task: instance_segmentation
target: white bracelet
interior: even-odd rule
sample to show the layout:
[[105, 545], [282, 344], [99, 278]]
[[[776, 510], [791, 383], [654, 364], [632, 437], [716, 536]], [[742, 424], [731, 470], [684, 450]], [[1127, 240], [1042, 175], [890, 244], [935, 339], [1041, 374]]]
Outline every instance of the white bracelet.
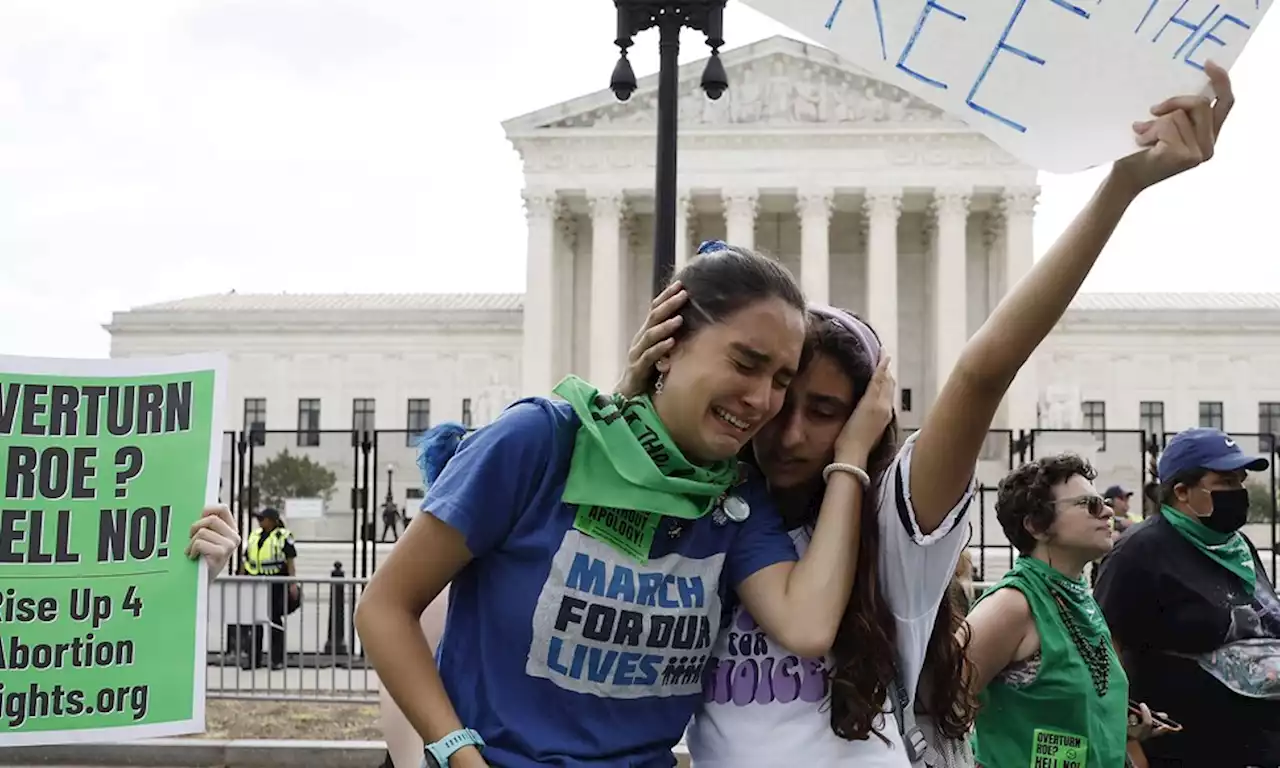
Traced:
[[843, 463], [831, 463], [825, 467], [822, 474], [824, 482], [828, 482], [830, 474], [838, 471], [854, 475], [862, 485], [865, 491], [871, 484], [870, 478], [866, 471], [860, 467], [854, 465]]

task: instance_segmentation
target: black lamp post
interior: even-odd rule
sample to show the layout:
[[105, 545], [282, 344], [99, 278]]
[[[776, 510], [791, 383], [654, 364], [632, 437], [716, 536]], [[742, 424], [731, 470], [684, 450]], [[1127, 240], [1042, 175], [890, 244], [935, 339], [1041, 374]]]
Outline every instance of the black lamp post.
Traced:
[[395, 521], [399, 515], [398, 505], [396, 504], [392, 487], [393, 483], [394, 465], [389, 463], [386, 468], [387, 478], [387, 487], [386, 494], [383, 506], [383, 513], [384, 537], [387, 528], [392, 527], [393, 531], [397, 531], [396, 535], [398, 539], [398, 528], [393, 527]]
[[394, 496], [392, 488], [394, 470], [395, 468], [395, 464], [388, 464], [386, 469], [387, 475], [387, 489], [385, 501], [385, 505], [390, 508], [395, 506]]
[[722, 37], [723, 13], [726, 0], [685, 0], [678, 2], [655, 0], [614, 0], [617, 12], [617, 35], [615, 41], [622, 53], [613, 73], [610, 86], [618, 100], [626, 101], [637, 88], [636, 78], [627, 56], [635, 34], [655, 26], [660, 30], [660, 58], [655, 203], [653, 290], [655, 295], [660, 292], [674, 271], [675, 260], [678, 87], [679, 33], [684, 26], [705, 33], [711, 54], [703, 73], [701, 85], [709, 98], [718, 99], [728, 89], [727, 75], [719, 57], [719, 48], [725, 43]]

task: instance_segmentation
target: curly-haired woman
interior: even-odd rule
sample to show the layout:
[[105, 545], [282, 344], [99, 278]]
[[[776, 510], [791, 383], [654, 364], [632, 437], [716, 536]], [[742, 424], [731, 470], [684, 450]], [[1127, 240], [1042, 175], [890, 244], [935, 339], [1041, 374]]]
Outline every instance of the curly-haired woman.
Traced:
[[[1084, 567], [1112, 550], [1111, 509], [1092, 484], [1097, 472], [1087, 461], [1071, 453], [1038, 459], [1013, 471], [999, 483], [996, 511], [1002, 529], [1019, 554], [1012, 569], [980, 598], [967, 619], [970, 631], [969, 661], [974, 667], [981, 708], [975, 724], [974, 751], [979, 766], [1052, 765], [1076, 764], [1085, 768], [1119, 768], [1127, 763], [1128, 743], [1159, 733], [1144, 705], [1139, 723], [1130, 723], [1128, 711], [1128, 680], [1114, 650], [1108, 626], [1084, 579]], [[1053, 759], [1036, 762], [1036, 756]]]

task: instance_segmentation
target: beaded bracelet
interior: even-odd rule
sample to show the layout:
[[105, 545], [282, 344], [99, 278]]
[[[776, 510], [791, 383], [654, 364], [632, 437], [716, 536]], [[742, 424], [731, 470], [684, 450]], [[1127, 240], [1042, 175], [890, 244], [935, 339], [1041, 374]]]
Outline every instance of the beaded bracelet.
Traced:
[[824, 482], [829, 482], [830, 473], [838, 471], [854, 475], [862, 485], [864, 489], [868, 489], [871, 483], [870, 478], [866, 471], [860, 467], [851, 464], [841, 463], [831, 463], [824, 468], [822, 475]]

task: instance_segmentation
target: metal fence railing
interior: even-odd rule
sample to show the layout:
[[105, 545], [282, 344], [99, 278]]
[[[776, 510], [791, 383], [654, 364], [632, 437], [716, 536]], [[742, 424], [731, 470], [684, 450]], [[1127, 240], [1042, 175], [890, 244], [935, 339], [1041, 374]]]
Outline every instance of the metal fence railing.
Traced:
[[[379, 679], [366, 659], [354, 629], [353, 614], [367, 579], [348, 578], [222, 576], [210, 584], [207, 639], [207, 696], [217, 698], [372, 703], [378, 701]], [[295, 588], [296, 605], [289, 592]]]
[[[307, 543], [323, 543], [341, 548], [340, 558], [348, 564], [350, 576], [370, 576], [419, 506], [424, 493], [416, 460], [416, 442], [421, 433], [409, 430], [266, 430], [257, 425], [250, 430], [225, 432], [220, 498], [232, 508], [246, 537], [254, 525], [251, 515], [268, 505], [280, 508], [296, 538]], [[999, 562], [1008, 562], [1009, 545], [995, 517], [996, 485], [1011, 469], [1038, 457], [1065, 451], [1080, 453], [1098, 469], [1098, 489], [1118, 483], [1139, 493], [1136, 506], [1141, 509], [1140, 492], [1151, 479], [1150, 465], [1159, 455], [1171, 434], [1133, 429], [994, 429], [989, 432], [975, 468], [982, 494], [970, 520], [973, 532], [971, 543], [985, 577], [999, 577]], [[1280, 544], [1280, 523], [1277, 519], [1277, 482], [1274, 468], [1268, 476], [1251, 478], [1252, 506], [1247, 534], [1262, 551], [1269, 570], [1275, 572]], [[1278, 440], [1271, 434], [1235, 434], [1247, 449], [1274, 456]]]

